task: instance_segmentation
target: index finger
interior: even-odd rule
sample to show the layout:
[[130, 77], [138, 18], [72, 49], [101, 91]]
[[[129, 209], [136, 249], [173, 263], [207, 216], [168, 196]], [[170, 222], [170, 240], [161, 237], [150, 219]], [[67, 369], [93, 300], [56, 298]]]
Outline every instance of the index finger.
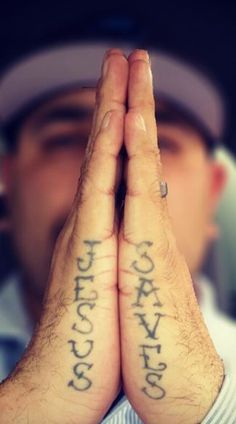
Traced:
[[[152, 75], [148, 53], [143, 50], [135, 50], [129, 57], [129, 65], [130, 69], [128, 87], [128, 104], [129, 108], [125, 120], [125, 144], [128, 156], [127, 196], [140, 195], [145, 196], [148, 194], [155, 203], [163, 207], [166, 203], [161, 200], [162, 178], [162, 169], [157, 140], [157, 126], [155, 116], [155, 104], [153, 88]], [[160, 207], [159, 212], [164, 208]]]
[[[128, 62], [122, 51], [118, 49], [110, 49], [105, 55], [102, 70], [102, 76], [99, 81], [96, 97], [96, 102], [90, 139], [94, 139], [96, 136], [100, 128], [105, 115], [112, 110], [116, 110], [124, 112], [127, 93], [128, 75]], [[109, 72], [112, 67], [113, 72]]]
[[150, 140], [156, 148], [157, 142], [157, 132], [155, 114], [155, 102], [153, 90], [153, 80], [151, 71], [150, 64], [149, 56], [147, 52], [143, 50], [136, 50], [132, 52], [128, 59], [129, 63], [129, 72], [128, 95], [128, 99], [129, 111], [141, 114], [144, 120]]

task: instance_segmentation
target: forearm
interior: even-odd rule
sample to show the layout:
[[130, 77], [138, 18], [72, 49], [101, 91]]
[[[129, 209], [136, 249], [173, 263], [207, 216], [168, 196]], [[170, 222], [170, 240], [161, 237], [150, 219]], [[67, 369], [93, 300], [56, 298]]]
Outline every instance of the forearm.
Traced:
[[[75, 415], [79, 423], [93, 424], [102, 419], [117, 392], [119, 385], [119, 345], [117, 315], [117, 302], [114, 290], [113, 268], [116, 264], [116, 260], [110, 253], [114, 248], [114, 240], [110, 239], [106, 242], [96, 243], [81, 240], [81, 245], [77, 242], [77, 259], [67, 258], [68, 268], [66, 274], [67, 284], [60, 273], [52, 273], [48, 294], [46, 299], [42, 318], [31, 343], [21, 360], [12, 374], [1, 387], [0, 407], [1, 413], [1, 422], [12, 423], [25, 423], [30, 416], [29, 422], [36, 423], [46, 422], [71, 423], [71, 417]], [[106, 337], [101, 337], [103, 330], [106, 324]], [[107, 363], [111, 363], [111, 370], [106, 367]], [[68, 278], [72, 283], [68, 285]], [[113, 353], [111, 359], [111, 349]], [[72, 266], [74, 262], [74, 271]]]
[[[117, 232], [115, 216], [115, 192], [118, 158], [123, 140], [123, 131], [128, 68], [127, 60], [120, 51], [115, 50], [105, 56], [100, 83], [97, 94], [97, 103], [91, 132], [75, 198], [68, 218], [56, 244], [40, 322], [37, 328], [30, 346], [8, 381], [3, 386], [6, 403], [4, 410], [6, 420], [15, 422], [44, 423], [70, 424], [72, 423], [95, 424], [101, 421], [117, 393], [120, 383], [120, 361], [117, 289]], [[11, 404], [13, 398], [13, 410], [9, 409]], [[18, 410], [18, 403], [23, 406]]]
[[136, 412], [146, 424], [195, 424], [201, 422], [215, 401], [223, 381], [223, 368], [222, 363], [212, 343], [201, 315], [193, 289], [190, 273], [183, 257], [177, 248], [165, 197], [168, 191], [162, 192], [163, 180], [161, 158], [158, 147], [151, 73], [149, 61], [146, 53], [142, 51], [133, 53], [129, 58], [130, 67], [129, 90], [129, 110], [126, 116], [125, 129], [125, 143], [128, 155], [127, 186], [123, 224], [120, 234], [119, 273], [122, 358], [122, 368], [127, 395]]
[[165, 267], [166, 258], [157, 257], [154, 244], [150, 241], [144, 240], [138, 244], [126, 246], [125, 250], [130, 263], [123, 258], [121, 296], [120, 302], [122, 311], [121, 318], [122, 360], [126, 393], [135, 410], [146, 424], [156, 423], [157, 419], [159, 424], [174, 424], [181, 423], [195, 424], [202, 421], [210, 409], [218, 394], [222, 383], [223, 375], [222, 363], [209, 339], [204, 324], [201, 320], [200, 314], [190, 282], [185, 281], [188, 275], [183, 272], [184, 265], [174, 264], [176, 260], [169, 258], [173, 268], [177, 267], [174, 275], [169, 282], [167, 278], [168, 271]]
[[24, 381], [24, 378], [15, 376], [9, 378], [2, 383], [0, 387], [0, 410], [1, 424], [19, 424], [48, 422], [46, 413], [47, 395], [40, 392], [38, 387], [35, 391], [36, 385], [34, 387], [33, 378], [31, 384]]

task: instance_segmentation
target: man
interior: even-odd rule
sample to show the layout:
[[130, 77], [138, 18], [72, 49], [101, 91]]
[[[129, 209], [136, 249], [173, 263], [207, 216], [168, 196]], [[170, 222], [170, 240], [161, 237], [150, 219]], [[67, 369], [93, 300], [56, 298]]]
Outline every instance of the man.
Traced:
[[[157, 146], [155, 108], [149, 57], [145, 51], [134, 51], [127, 59], [120, 50], [113, 49], [105, 55], [100, 82], [97, 90], [95, 111], [88, 145], [87, 138], [94, 99], [90, 75], [94, 70], [87, 67], [87, 80], [69, 78], [65, 68], [74, 69], [67, 49], [40, 55], [10, 71], [2, 83], [2, 116], [9, 142], [17, 141], [5, 159], [4, 172], [9, 201], [15, 245], [22, 271], [22, 291], [30, 322], [40, 320], [28, 349], [14, 371], [1, 387], [2, 423], [51, 423], [97, 423], [102, 421], [122, 386], [131, 405], [123, 401], [105, 418], [103, 422], [130, 422], [161, 423], [235, 422], [235, 399], [232, 395], [235, 385], [232, 371], [227, 370], [227, 360], [231, 366], [230, 354], [222, 350], [223, 364], [213, 345], [198, 307], [190, 275], [196, 277], [209, 240], [214, 235], [213, 214], [225, 179], [223, 169], [212, 160], [209, 150], [219, 129], [220, 116], [216, 92], [199, 77], [193, 78], [190, 69], [183, 67], [190, 78], [193, 97], [197, 92], [198, 104], [186, 111], [188, 89], [182, 92], [182, 105], [176, 106], [176, 86], [169, 84], [173, 98], [160, 95], [158, 133], [160, 152]], [[27, 86], [22, 83], [26, 72], [38, 69], [39, 59], [44, 65], [49, 79], [37, 79]], [[203, 107], [213, 95], [214, 105], [207, 117]], [[234, 336], [235, 328], [219, 319], [219, 325]], [[122, 183], [127, 186], [124, 200], [115, 194], [122, 194]], [[195, 291], [201, 303], [201, 288], [195, 283]], [[173, 72], [177, 81], [180, 63]], [[55, 67], [50, 81], [50, 62]], [[199, 99], [199, 93], [205, 94], [203, 105]], [[46, 280], [47, 284], [43, 306], [42, 301]], [[60, 65], [65, 72], [54, 72]], [[24, 330], [29, 325], [25, 315]]]

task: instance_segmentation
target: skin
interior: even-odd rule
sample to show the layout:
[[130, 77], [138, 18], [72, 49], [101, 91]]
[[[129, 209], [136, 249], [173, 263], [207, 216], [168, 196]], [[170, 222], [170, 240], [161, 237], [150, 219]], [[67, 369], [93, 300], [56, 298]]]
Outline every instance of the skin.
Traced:
[[[82, 131], [81, 122], [48, 125], [36, 131], [34, 127], [42, 114], [57, 104], [92, 105], [94, 101], [92, 90], [79, 90], [59, 96], [33, 114], [21, 130], [18, 151], [5, 162], [5, 178], [8, 189], [16, 247], [25, 273], [25, 286], [36, 304], [40, 302], [57, 233], [67, 217], [54, 251], [41, 320], [29, 349], [11, 377], [1, 388], [5, 424], [17, 418], [11, 402], [21, 405], [16, 422], [23, 423], [27, 415], [35, 424], [47, 416], [47, 421], [95, 423], [101, 420], [119, 389], [121, 367], [126, 393], [133, 407], [145, 423], [196, 423], [201, 421], [215, 400], [223, 379], [223, 368], [202, 320], [193, 290], [190, 274], [194, 275], [200, 266], [208, 241], [214, 232], [212, 217], [224, 179], [223, 171], [207, 155], [200, 134], [188, 126], [163, 124], [158, 126], [161, 154], [158, 149], [151, 76], [147, 53], [143, 51], [135, 51], [127, 60], [120, 51], [113, 50], [106, 57], [98, 92], [92, 129], [86, 153], [85, 144], [74, 142], [68, 147], [48, 148], [47, 136], [53, 134], [83, 131], [85, 141], [89, 124], [87, 120]], [[94, 366], [87, 371], [92, 386], [78, 392], [73, 386], [82, 383], [74, 371], [79, 347], [88, 345], [82, 334], [72, 330], [79, 300], [75, 300], [75, 279], [78, 275], [96, 279], [96, 305], [85, 311], [95, 325], [90, 335], [95, 346], [85, 359]], [[147, 314], [149, 328], [154, 326], [156, 312], [162, 315], [157, 326], [161, 349], [157, 360], [167, 366], [159, 378], [164, 396], [157, 401], [157, 388], [151, 385], [146, 376], [140, 349], [146, 342], [145, 325], [140, 325], [139, 308], [137, 304], [137, 282], [145, 273], [145, 263], [153, 264], [149, 277], [161, 298], [153, 303], [153, 293], [147, 296], [140, 293], [143, 302], [142, 311]], [[123, 220], [115, 209], [115, 192], [121, 178], [126, 180], [127, 190]], [[80, 258], [80, 264], [88, 263], [92, 240], [97, 240], [95, 258], [86, 271], [81, 270], [76, 259]], [[168, 201], [160, 198], [159, 183], [163, 179], [167, 180], [169, 187]], [[123, 169], [119, 155], [123, 142], [128, 156]], [[83, 296], [91, 300], [91, 287], [83, 287]], [[102, 327], [109, 321], [106, 337], [101, 337]], [[99, 405], [97, 409], [91, 409], [91, 398]], [[82, 168], [79, 183], [77, 188], [78, 170]], [[110, 368], [108, 373], [103, 372], [107, 362]], [[121, 320], [119, 337], [118, 312]], [[47, 376], [53, 375], [53, 385]], [[157, 343], [154, 334], [151, 342]], [[36, 317], [40, 312], [34, 307]], [[99, 204], [99, 220], [96, 216]], [[125, 106], [128, 99], [128, 112]]]
[[[24, 285], [27, 297], [33, 305], [31, 312], [37, 319], [40, 314], [40, 307], [56, 239], [70, 210], [77, 186], [78, 174], [84, 158], [88, 135], [90, 130], [95, 99], [95, 91], [91, 89], [79, 89], [58, 96], [44, 104], [26, 120], [19, 134], [19, 147], [16, 153], [5, 158], [4, 167], [4, 174], [11, 214], [12, 232], [19, 260], [24, 273]], [[194, 128], [183, 124], [159, 122], [158, 129], [160, 150], [164, 179], [168, 182], [169, 192], [167, 201], [174, 233], [181, 251], [184, 255], [192, 275], [196, 274], [200, 266], [208, 244], [215, 235], [213, 216], [225, 179], [224, 169], [208, 155], [200, 134]], [[59, 107], [88, 108], [88, 116], [69, 121], [58, 121], [41, 124], [42, 117]], [[119, 161], [117, 175], [121, 173], [121, 161]]]

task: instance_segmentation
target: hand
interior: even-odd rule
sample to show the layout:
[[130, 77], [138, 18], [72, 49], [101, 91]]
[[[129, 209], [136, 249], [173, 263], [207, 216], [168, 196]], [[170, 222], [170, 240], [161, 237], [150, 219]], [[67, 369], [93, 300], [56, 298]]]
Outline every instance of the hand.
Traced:
[[120, 51], [112, 50], [107, 54], [103, 67], [103, 73], [99, 86], [92, 130], [76, 196], [70, 214], [57, 242], [51, 268], [41, 321], [29, 348], [11, 376], [2, 386], [0, 395], [1, 424], [20, 423], [30, 422], [35, 424], [56, 422], [66, 424], [76, 423], [91, 424], [100, 422], [118, 392], [120, 384], [120, 357], [117, 294], [117, 222], [115, 218], [115, 187], [118, 183], [117, 177], [118, 155], [123, 142], [124, 121], [128, 74], [128, 62]]
[[151, 72], [147, 54], [143, 51], [135, 51], [129, 58], [128, 111], [125, 120], [125, 146], [128, 154], [127, 173], [127, 190], [124, 209], [124, 216], [119, 235], [119, 272], [121, 344], [122, 354], [122, 371], [125, 391], [132, 405], [145, 424], [189, 424], [201, 422], [215, 400], [223, 380], [223, 369], [221, 361], [215, 350], [203, 321], [194, 293], [190, 275], [184, 259], [178, 251], [171, 228], [166, 199], [160, 197], [160, 182], [162, 178], [160, 155], [157, 144], [157, 134]]

